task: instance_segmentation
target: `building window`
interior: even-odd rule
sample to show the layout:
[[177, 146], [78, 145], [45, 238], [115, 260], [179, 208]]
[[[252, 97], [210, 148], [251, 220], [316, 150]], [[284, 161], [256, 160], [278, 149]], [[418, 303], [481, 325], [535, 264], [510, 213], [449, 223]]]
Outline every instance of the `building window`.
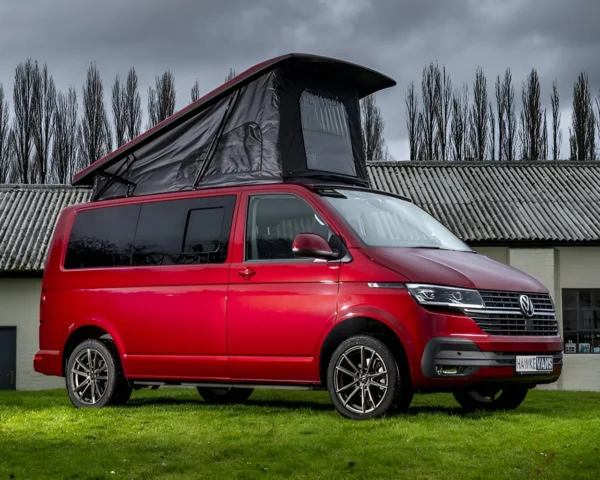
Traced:
[[565, 353], [600, 353], [600, 289], [563, 289], [562, 293], [563, 325], [565, 348]]

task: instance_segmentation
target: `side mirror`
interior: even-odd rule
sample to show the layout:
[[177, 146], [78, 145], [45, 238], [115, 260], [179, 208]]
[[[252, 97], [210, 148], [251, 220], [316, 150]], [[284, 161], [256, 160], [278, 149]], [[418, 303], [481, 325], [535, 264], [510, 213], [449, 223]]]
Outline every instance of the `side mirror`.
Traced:
[[300, 256], [304, 257], [325, 259], [329, 260], [338, 258], [338, 253], [333, 251], [325, 239], [316, 234], [308, 233], [301, 233], [295, 237], [292, 248], [294, 254]]

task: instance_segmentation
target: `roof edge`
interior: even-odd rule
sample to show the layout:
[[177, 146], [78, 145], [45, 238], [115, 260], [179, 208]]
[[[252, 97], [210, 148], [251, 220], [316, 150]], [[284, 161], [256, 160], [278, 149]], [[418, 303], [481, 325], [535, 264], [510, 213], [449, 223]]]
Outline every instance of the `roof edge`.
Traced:
[[463, 167], [484, 167], [488, 168], [523, 167], [529, 166], [538, 167], [550, 166], [557, 167], [563, 167], [567, 166], [576, 167], [596, 167], [600, 168], [600, 160], [596, 161], [547, 160], [531, 161], [530, 160], [498, 161], [494, 160], [476, 161], [426, 161], [404, 160], [396, 160], [383, 162], [371, 161], [367, 161], [366, 164], [373, 167], [381, 166], [382, 167], [436, 167], [440, 168]]

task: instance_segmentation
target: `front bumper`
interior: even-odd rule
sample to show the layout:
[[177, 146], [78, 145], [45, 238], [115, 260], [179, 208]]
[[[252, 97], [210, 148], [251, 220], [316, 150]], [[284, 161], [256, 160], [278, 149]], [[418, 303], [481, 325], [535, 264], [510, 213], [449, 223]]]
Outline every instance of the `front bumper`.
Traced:
[[[531, 349], [529, 345], [517, 341], [513, 342], [507, 341], [505, 347], [511, 347], [491, 350], [484, 350], [474, 341], [462, 338], [442, 337], [435, 337], [428, 342], [424, 351], [421, 362], [422, 373], [427, 379], [462, 380], [470, 379], [479, 382], [492, 381], [532, 383], [534, 384], [553, 383], [560, 377], [563, 361], [563, 351], [556, 349], [556, 342], [544, 344], [542, 348]], [[553, 371], [548, 373], [520, 374], [516, 372], [516, 355], [551, 355], [553, 359]], [[450, 368], [457, 367], [456, 373], [445, 373], [438, 371], [442, 367]]]

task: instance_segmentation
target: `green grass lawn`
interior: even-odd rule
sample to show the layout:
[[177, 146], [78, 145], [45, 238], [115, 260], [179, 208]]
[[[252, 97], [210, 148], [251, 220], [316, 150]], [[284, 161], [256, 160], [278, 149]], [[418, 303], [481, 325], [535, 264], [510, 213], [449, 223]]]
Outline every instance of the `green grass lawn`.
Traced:
[[600, 478], [600, 393], [532, 391], [522, 406], [514, 412], [463, 414], [451, 395], [417, 395], [408, 414], [380, 420], [357, 422], [338, 416], [325, 392], [256, 391], [246, 405], [210, 406], [204, 403], [194, 389], [161, 389], [135, 392], [127, 407], [77, 411], [71, 405], [64, 391], [40, 392], [0, 392], [0, 479], [69, 478], [85, 479], [212, 478], [411, 478], [483, 478]]

